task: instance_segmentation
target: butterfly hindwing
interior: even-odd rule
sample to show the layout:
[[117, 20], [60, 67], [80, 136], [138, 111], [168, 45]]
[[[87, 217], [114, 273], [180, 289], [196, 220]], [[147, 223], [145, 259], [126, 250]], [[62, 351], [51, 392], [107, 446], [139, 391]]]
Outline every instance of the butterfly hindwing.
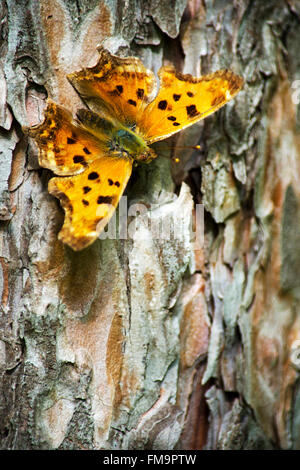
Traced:
[[145, 67], [139, 59], [133, 57], [121, 58], [113, 55], [100, 46], [98, 49], [100, 57], [95, 67], [85, 68], [80, 71], [69, 74], [68, 79], [83, 99], [93, 111], [109, 116], [115, 117], [119, 122], [128, 126], [137, 122], [148, 104], [154, 98], [156, 91], [156, 81], [154, 73]]
[[73, 250], [80, 250], [91, 244], [99, 235], [107, 224], [114, 212], [119, 202], [119, 200], [126, 186], [132, 170], [132, 163], [129, 159], [115, 158], [103, 155], [98, 158], [89, 165], [83, 173], [70, 177], [62, 177], [52, 178], [49, 182], [48, 188], [50, 193], [59, 199], [65, 211], [65, 217], [64, 224], [59, 234], [59, 239], [73, 248]]
[[211, 114], [224, 105], [236, 95], [241, 88], [243, 83], [242, 78], [227, 70], [220, 70], [214, 73], [198, 78], [176, 72], [174, 67], [162, 67], [159, 72], [160, 84], [159, 92], [156, 98], [147, 107], [141, 118], [136, 125], [148, 144], [161, 140], [187, 127]]

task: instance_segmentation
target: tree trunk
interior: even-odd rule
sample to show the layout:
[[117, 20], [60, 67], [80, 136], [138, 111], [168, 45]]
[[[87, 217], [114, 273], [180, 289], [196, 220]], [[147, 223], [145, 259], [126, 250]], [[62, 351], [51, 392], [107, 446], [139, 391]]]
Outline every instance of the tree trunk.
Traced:
[[[0, 360], [1, 366], [0, 423], [1, 449], [213, 449], [300, 448], [299, 402], [300, 278], [300, 205], [299, 73], [300, 4], [295, 0], [190, 1], [56, 0], [2, 0], [1, 5], [1, 130], [1, 210], [1, 317]], [[73, 112], [82, 104], [65, 75], [97, 62], [96, 46], [101, 43], [114, 54], [140, 56], [145, 64], [156, 72], [162, 63], [174, 63], [178, 70], [197, 75], [228, 67], [245, 78], [244, 90], [222, 110], [173, 139], [171, 145], [201, 145], [201, 151], [174, 150], [182, 160], [177, 166], [161, 155], [146, 168], [137, 168], [127, 189], [131, 237], [124, 239], [102, 239], [80, 252], [74, 252], [56, 238], [64, 217], [58, 201], [46, 192], [51, 172], [38, 167], [36, 146], [25, 139], [20, 126], [40, 123], [47, 95]], [[153, 238], [143, 221], [163, 222], [174, 215], [184, 228], [180, 238]], [[205, 244], [191, 243], [190, 227], [200, 203], [205, 205]], [[147, 207], [146, 214], [135, 214], [137, 202]], [[156, 148], [164, 154], [164, 142]]]

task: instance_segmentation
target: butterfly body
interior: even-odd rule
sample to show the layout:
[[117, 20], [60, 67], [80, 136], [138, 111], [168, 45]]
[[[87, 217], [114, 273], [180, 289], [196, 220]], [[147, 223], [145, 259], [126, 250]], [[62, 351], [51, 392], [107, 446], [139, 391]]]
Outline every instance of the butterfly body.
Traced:
[[123, 156], [127, 156], [133, 160], [141, 162], [149, 163], [152, 159], [156, 157], [155, 152], [149, 147], [147, 145], [143, 138], [130, 129], [125, 129], [121, 128], [116, 130], [115, 134], [110, 142], [110, 145], [112, 149], [118, 152]]
[[108, 155], [117, 156], [121, 158], [128, 158], [134, 161], [149, 163], [156, 155], [154, 151], [147, 144], [143, 137], [134, 131], [135, 126], [127, 127], [123, 125], [116, 119], [109, 119], [87, 109], [81, 109], [77, 112], [77, 116], [82, 125], [98, 139], [104, 141], [106, 146], [106, 151]]
[[171, 67], [162, 67], [159, 72], [160, 88], [157, 94], [156, 78], [152, 71], [145, 68], [140, 60], [133, 57], [124, 58], [116, 57], [100, 46], [100, 58], [95, 66], [71, 74], [67, 77], [89, 108], [77, 111], [77, 120], [73, 120], [72, 115], [64, 108], [49, 100], [44, 121], [28, 130], [29, 135], [34, 138], [39, 148], [39, 161], [40, 165], [51, 170], [58, 176], [49, 181], [48, 191], [58, 198], [65, 211], [65, 219], [59, 238], [75, 250], [81, 250], [93, 242], [105, 227], [112, 215], [126, 186], [132, 171], [133, 162], [148, 162], [157, 156], [150, 146], [153, 142], [163, 139], [187, 127], [213, 113], [236, 95], [242, 86], [243, 80], [231, 71], [223, 70], [199, 78], [181, 74]]

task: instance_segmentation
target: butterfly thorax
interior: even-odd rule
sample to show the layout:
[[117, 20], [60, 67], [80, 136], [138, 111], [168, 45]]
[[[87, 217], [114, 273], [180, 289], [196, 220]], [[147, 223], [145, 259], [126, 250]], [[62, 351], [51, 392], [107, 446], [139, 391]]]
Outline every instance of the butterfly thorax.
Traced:
[[109, 144], [112, 151], [119, 153], [123, 157], [128, 157], [136, 161], [148, 163], [154, 158], [156, 158], [156, 154], [152, 149], [148, 147], [144, 139], [133, 131], [130, 128], [123, 128], [116, 129]]

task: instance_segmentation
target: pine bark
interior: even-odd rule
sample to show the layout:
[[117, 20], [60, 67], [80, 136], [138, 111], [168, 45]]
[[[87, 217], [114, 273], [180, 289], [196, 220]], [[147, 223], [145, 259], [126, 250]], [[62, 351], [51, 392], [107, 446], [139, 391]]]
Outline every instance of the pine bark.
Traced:
[[[298, 40], [300, 33], [300, 3], [292, 0], [244, 0], [237, 2], [202, 0], [150, 0], [75, 0], [2, 0], [0, 7], [1, 24], [0, 85], [0, 166], [1, 269], [0, 364], [1, 368], [0, 427], [1, 449], [300, 449], [299, 360], [295, 346], [300, 338], [300, 243], [299, 177], [300, 173], [299, 107], [296, 81], [300, 74]], [[97, 62], [96, 46], [102, 42], [113, 54], [138, 56], [156, 72], [162, 63], [174, 63], [178, 70], [197, 75], [228, 67], [245, 78], [244, 90], [222, 110], [170, 141], [181, 161], [176, 165], [162, 155], [146, 168], [137, 168], [127, 189], [128, 207], [137, 202], [146, 205], [148, 219], [163, 222], [175, 214], [185, 228], [180, 239], [152, 239], [141, 215], [131, 214], [131, 238], [99, 240], [87, 249], [75, 253], [56, 239], [64, 217], [57, 200], [46, 192], [50, 172], [37, 166], [37, 148], [23, 136], [22, 127], [41, 121], [47, 95], [74, 112], [82, 103], [66, 79], [66, 74]], [[198, 204], [204, 204], [204, 245], [191, 243], [190, 227]], [[176, 150], [176, 145], [200, 144], [201, 151]], [[162, 143], [156, 151], [166, 154]]]

